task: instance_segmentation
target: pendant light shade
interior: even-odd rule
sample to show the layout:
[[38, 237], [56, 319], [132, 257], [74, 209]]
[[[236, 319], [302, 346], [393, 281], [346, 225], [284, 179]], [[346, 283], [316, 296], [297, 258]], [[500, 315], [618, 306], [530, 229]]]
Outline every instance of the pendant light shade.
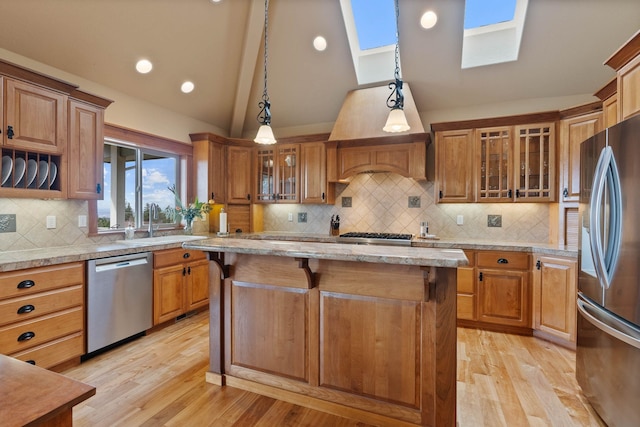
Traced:
[[267, 70], [268, 48], [268, 12], [269, 0], [265, 0], [264, 34], [264, 88], [262, 98], [258, 105], [260, 109], [257, 119], [261, 126], [259, 127], [258, 132], [254, 140], [257, 144], [263, 144], [267, 145], [277, 143], [270, 125], [271, 121], [270, 104], [267, 89]]
[[263, 124], [259, 128], [256, 136], [254, 140], [256, 143], [261, 144], [267, 145], [276, 143], [276, 141], [272, 129], [269, 125]]
[[395, 81], [389, 83], [389, 87], [392, 91], [387, 100], [387, 105], [391, 110], [385, 125], [383, 131], [392, 133], [408, 131], [410, 128], [403, 110], [404, 108], [404, 97], [402, 92], [403, 82], [400, 77], [399, 58], [399, 7], [398, 0], [394, 0], [396, 19], [396, 34], [395, 57], [395, 69], [394, 73]]
[[392, 133], [403, 132], [409, 130], [410, 128], [403, 110], [401, 109], [392, 109], [389, 113], [385, 126], [383, 127], [383, 131]]

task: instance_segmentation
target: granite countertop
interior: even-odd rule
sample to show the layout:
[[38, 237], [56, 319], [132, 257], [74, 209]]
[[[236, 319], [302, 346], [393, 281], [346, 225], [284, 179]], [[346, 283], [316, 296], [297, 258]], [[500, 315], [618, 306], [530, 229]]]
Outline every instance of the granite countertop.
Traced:
[[336, 260], [394, 264], [445, 267], [455, 268], [459, 266], [468, 265], [468, 260], [462, 251], [458, 249], [423, 248], [407, 246], [362, 245], [343, 243], [333, 243], [313, 241], [258, 239], [214, 238], [210, 239], [187, 242], [183, 244], [184, 248], [195, 250], [263, 255], [270, 255], [302, 258]]
[[[42, 248], [26, 250], [0, 252], [0, 272], [80, 261], [150, 251], [182, 247], [181, 237], [188, 239], [193, 237], [176, 235], [173, 241], [163, 241], [163, 237], [148, 239], [142, 238], [129, 241], [117, 241], [105, 243]], [[436, 249], [497, 250], [527, 252], [543, 255], [577, 257], [577, 248], [567, 248], [552, 244], [538, 243], [503, 242], [457, 239], [448, 239], [430, 240], [414, 238], [411, 247], [403, 247], [399, 250], [393, 249], [393, 257], [418, 257], [423, 256], [415, 253], [417, 249]], [[302, 243], [323, 243], [332, 245], [322, 249], [326, 251], [331, 250], [343, 257], [346, 247], [358, 246], [359, 256], [380, 256], [380, 252], [389, 253], [390, 246], [347, 245], [336, 243], [336, 237], [323, 234], [276, 232], [262, 232], [264, 233], [235, 234], [220, 239], [226, 242], [248, 240], [259, 241], [269, 240], [270, 243], [263, 242], [262, 251], [280, 251], [287, 247], [282, 245], [280, 249], [274, 248], [273, 242], [286, 241], [292, 242], [288, 247], [300, 248]], [[209, 239], [214, 235], [201, 235], [192, 238]], [[436, 252], [424, 253], [427, 259], [431, 259]]]

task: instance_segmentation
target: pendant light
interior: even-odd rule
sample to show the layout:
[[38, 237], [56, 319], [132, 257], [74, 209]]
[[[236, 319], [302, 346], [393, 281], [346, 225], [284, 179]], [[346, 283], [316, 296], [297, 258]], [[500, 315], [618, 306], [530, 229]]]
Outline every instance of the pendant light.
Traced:
[[270, 104], [267, 89], [267, 69], [268, 47], [268, 36], [267, 32], [268, 26], [268, 8], [269, 0], [265, 0], [264, 34], [264, 89], [262, 99], [259, 103], [260, 112], [258, 113], [257, 120], [260, 124], [257, 135], [254, 141], [259, 144], [267, 145], [277, 143], [270, 125], [271, 121]]
[[391, 109], [385, 125], [383, 131], [392, 133], [408, 131], [410, 128], [403, 110], [404, 106], [404, 97], [402, 91], [403, 82], [400, 78], [399, 59], [399, 9], [398, 0], [394, 0], [396, 19], [396, 34], [395, 57], [395, 70], [394, 74], [395, 80], [388, 85], [392, 92], [387, 99], [387, 106]]

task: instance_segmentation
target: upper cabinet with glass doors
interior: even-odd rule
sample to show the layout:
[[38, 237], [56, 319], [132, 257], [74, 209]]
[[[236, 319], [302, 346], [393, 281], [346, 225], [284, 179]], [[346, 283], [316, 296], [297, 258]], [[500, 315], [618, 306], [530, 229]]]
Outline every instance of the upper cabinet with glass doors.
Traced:
[[260, 147], [256, 149], [257, 170], [256, 191], [255, 201], [259, 203], [299, 203], [300, 198], [299, 185], [300, 178], [299, 157], [299, 144], [284, 144], [279, 145]]
[[542, 124], [476, 129], [478, 160], [478, 176], [477, 201], [484, 202], [549, 202], [555, 200], [555, 123], [542, 123]]

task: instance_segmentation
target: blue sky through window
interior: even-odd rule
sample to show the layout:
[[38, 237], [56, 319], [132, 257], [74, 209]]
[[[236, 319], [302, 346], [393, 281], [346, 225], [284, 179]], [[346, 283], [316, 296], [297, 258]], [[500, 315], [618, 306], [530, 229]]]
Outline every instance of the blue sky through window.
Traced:
[[465, 14], [464, 29], [470, 29], [512, 20], [514, 17], [516, 4], [516, 0], [465, 0]]
[[351, 4], [358, 36], [359, 45], [361, 50], [371, 49], [389, 45], [394, 45], [396, 42], [396, 30], [394, 0], [351, 0]]

